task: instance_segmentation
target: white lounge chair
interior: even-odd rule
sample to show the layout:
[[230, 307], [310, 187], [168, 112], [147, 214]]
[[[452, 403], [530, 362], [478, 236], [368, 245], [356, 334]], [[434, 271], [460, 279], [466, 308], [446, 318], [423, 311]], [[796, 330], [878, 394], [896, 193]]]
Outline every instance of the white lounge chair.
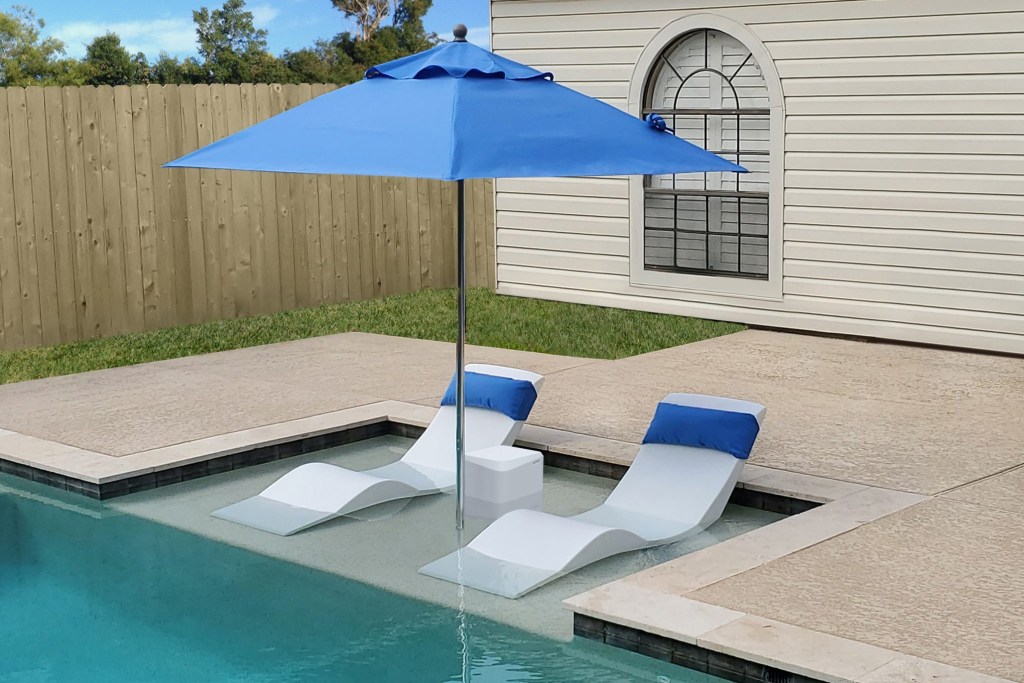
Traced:
[[598, 560], [624, 552], [670, 543], [705, 529], [722, 515], [765, 412], [763, 405], [743, 401], [690, 394], [671, 394], [660, 403], [650, 429], [629, 470], [602, 505], [570, 518], [529, 510], [515, 510], [500, 517], [465, 547], [419, 569], [420, 573], [510, 598], [519, 597], [559, 577]]
[[[454, 379], [437, 414], [425, 431], [399, 461], [371, 470], [360, 472], [324, 463], [312, 463], [301, 465], [255, 496], [213, 512], [213, 516], [280, 535], [289, 535], [331, 519], [382, 503], [445, 491], [456, 485], [456, 409], [454, 408]], [[532, 372], [492, 365], [471, 364], [466, 367], [465, 443], [467, 452], [489, 447], [512, 444], [518, 436], [543, 380], [542, 376]]]

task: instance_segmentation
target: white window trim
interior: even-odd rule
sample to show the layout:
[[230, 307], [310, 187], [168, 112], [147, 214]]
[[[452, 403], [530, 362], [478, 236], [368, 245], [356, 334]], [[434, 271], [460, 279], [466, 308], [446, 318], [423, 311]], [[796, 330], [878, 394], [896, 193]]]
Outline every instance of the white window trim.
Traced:
[[765, 280], [723, 276], [644, 270], [644, 189], [642, 176], [632, 176], [629, 180], [630, 266], [630, 285], [637, 287], [722, 296], [782, 300], [784, 160], [784, 99], [780, 80], [770, 55], [760, 40], [744, 25], [722, 16], [713, 14], [698, 14], [684, 17], [671, 22], [658, 32], [643, 50], [631, 78], [627, 107], [630, 113], [639, 116], [642, 110], [644, 89], [656, 61], [663, 51], [685, 34], [698, 30], [709, 29], [727, 33], [741, 42], [751, 51], [763, 74], [769, 97], [771, 139], [770, 144], [768, 251], [769, 277]]

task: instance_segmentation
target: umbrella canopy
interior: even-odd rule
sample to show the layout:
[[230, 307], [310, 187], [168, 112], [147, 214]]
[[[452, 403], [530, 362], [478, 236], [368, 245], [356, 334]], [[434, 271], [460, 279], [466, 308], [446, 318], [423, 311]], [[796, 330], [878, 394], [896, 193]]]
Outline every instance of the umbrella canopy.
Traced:
[[552, 75], [504, 58], [465, 41], [466, 29], [461, 25], [455, 29], [455, 41], [369, 69], [364, 80], [319, 97], [169, 163], [164, 166], [297, 173], [401, 176], [458, 181], [458, 253], [459, 325], [456, 347], [457, 408], [456, 449], [457, 490], [456, 529], [463, 528], [464, 486], [464, 352], [466, 333], [464, 180], [475, 178], [662, 174], [692, 172], [745, 172], [741, 167], [674, 136], [659, 116], [642, 120], [554, 82]]
[[167, 164], [167, 166], [303, 173], [401, 176], [447, 180], [479, 178], [656, 174], [744, 170], [738, 166], [602, 102], [555, 83], [550, 75], [494, 54], [467, 42], [449, 42], [427, 51], [369, 69], [364, 80], [326, 94]]

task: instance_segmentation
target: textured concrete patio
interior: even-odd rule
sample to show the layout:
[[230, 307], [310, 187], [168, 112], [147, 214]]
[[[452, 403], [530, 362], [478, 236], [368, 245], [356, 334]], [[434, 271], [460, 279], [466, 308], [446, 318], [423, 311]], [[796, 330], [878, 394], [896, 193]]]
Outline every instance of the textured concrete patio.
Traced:
[[[671, 391], [695, 391], [760, 401], [770, 410], [751, 464], [767, 468], [760, 477], [804, 475], [827, 478], [854, 495], [862, 487], [890, 489], [906, 497], [858, 526], [844, 526], [831, 537], [699, 585], [687, 580], [701, 554], [618, 582], [628, 588], [686, 600], [863, 644], [1014, 680], [1024, 671], [1024, 502], [1024, 422], [1020, 418], [1019, 388], [1024, 385], [1024, 359], [756, 331], [747, 332], [616, 361], [600, 361], [476, 347], [469, 349], [469, 361], [521, 366], [548, 376], [530, 424], [605, 439], [618, 456], [634, 452], [658, 400]], [[451, 373], [453, 352], [450, 344], [353, 333], [0, 387], [0, 428], [120, 458], [177, 444], [388, 400], [434, 406]], [[894, 681], [962, 679], [890, 657], [860, 674], [834, 680]], [[741, 620], [723, 627], [742, 640]]]

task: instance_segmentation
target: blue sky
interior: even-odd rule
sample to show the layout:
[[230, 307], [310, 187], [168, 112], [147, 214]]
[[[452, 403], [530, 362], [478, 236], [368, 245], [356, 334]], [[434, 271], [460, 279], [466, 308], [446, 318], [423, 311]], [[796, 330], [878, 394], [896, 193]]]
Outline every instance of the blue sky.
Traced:
[[[195, 53], [195, 38], [192, 10], [204, 6], [213, 9], [222, 5], [224, 0], [161, 0], [154, 2], [143, 0], [20, 0], [47, 22], [44, 33], [58, 37], [65, 42], [68, 56], [81, 57], [85, 46], [94, 37], [109, 31], [117, 32], [130, 52], [143, 51], [152, 61], [162, 50], [179, 57]], [[253, 13], [257, 26], [268, 30], [269, 49], [275, 54], [311, 45], [317, 38], [327, 38], [352, 27], [328, 0], [247, 0], [246, 8]], [[425, 22], [429, 30], [448, 37], [454, 23], [465, 23], [470, 29], [470, 40], [487, 46], [488, 0], [435, 0]]]

